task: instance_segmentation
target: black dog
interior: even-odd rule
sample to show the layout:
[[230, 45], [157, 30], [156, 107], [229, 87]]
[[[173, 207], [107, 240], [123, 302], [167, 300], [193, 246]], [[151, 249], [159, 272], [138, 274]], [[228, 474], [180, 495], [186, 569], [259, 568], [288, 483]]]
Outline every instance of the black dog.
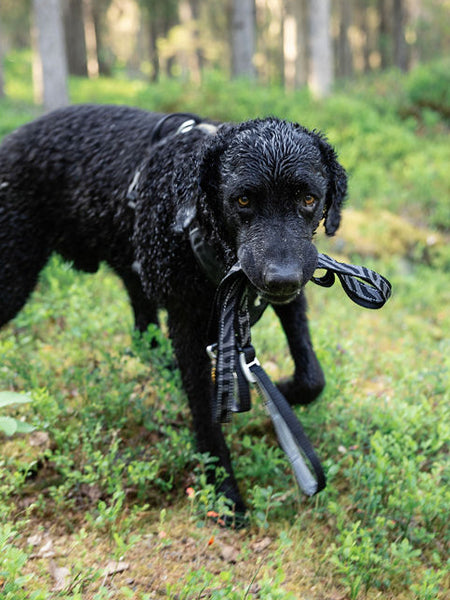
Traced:
[[158, 308], [167, 308], [170, 334], [191, 408], [199, 449], [217, 457], [229, 475], [221, 487], [240, 513], [245, 510], [232, 471], [229, 454], [220, 426], [212, 423], [210, 365], [205, 350], [208, 337], [207, 328], [216, 289], [194, 256], [187, 233], [188, 224], [195, 223], [225, 270], [239, 259], [243, 270], [260, 295], [272, 303], [286, 334], [295, 365], [294, 377], [279, 384], [282, 391], [291, 403], [307, 403], [317, 397], [324, 385], [323, 373], [312, 348], [306, 318], [303, 288], [314, 273], [317, 252], [311, 240], [322, 218], [329, 236], [339, 227], [341, 206], [346, 193], [346, 174], [324, 137], [295, 124], [272, 118], [214, 127], [203, 124], [182, 128], [185, 118], [176, 115], [164, 122], [161, 115], [124, 107], [81, 105], [56, 111], [18, 129], [0, 145], [0, 326], [11, 320], [24, 305], [51, 253], [56, 251], [82, 271], [95, 272], [101, 261], [106, 261], [123, 280], [133, 305], [136, 327], [142, 331], [158, 320]]

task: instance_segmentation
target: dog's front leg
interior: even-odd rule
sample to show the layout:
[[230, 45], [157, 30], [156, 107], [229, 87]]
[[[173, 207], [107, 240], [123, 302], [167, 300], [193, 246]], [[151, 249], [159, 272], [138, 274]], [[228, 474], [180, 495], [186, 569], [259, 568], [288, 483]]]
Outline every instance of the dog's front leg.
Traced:
[[295, 372], [293, 377], [278, 382], [278, 387], [290, 404], [307, 404], [316, 399], [323, 389], [325, 384], [324, 375], [313, 348], [308, 326], [306, 311], [306, 301], [303, 291], [294, 301], [286, 305], [274, 305], [273, 307], [282, 324], [295, 365]]
[[220, 424], [213, 423], [212, 414], [212, 385], [209, 359], [206, 352], [206, 329], [208, 318], [196, 320], [193, 315], [187, 324], [185, 315], [182, 324], [169, 310], [169, 323], [170, 333], [181, 374], [184, 388], [187, 394], [192, 416], [199, 451], [218, 458], [217, 466], [222, 467], [226, 471], [225, 479], [218, 484], [218, 490], [230, 500], [236, 513], [242, 515], [246, 512], [246, 508], [239, 492], [232, 468], [229, 450], [226, 444]]

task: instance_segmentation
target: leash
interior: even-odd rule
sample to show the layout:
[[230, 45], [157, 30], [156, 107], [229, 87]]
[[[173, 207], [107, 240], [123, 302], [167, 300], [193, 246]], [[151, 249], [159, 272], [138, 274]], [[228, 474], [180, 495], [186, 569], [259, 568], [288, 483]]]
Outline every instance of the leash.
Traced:
[[[213, 405], [213, 418], [215, 422], [229, 422], [233, 412], [242, 412], [250, 410], [251, 406], [249, 385], [254, 384], [262, 398], [273, 423], [280, 444], [290, 462], [298, 484], [309, 497], [325, 488], [326, 479], [320, 462], [300, 422], [284, 397], [272, 382], [256, 357], [254, 348], [251, 343], [251, 313], [248, 281], [239, 264], [235, 264], [230, 270], [220, 284], [216, 297], [215, 310], [218, 315], [218, 342], [207, 347], [207, 351], [212, 361], [212, 374], [215, 385], [215, 393]], [[314, 477], [306, 463], [309, 462], [314, 472]]]
[[345, 292], [353, 302], [365, 308], [374, 309], [379, 309], [384, 305], [391, 295], [392, 290], [390, 282], [384, 277], [378, 273], [363, 266], [353, 265], [339, 262], [332, 258], [324, 254], [319, 253], [317, 267], [319, 269], [326, 269], [326, 273], [321, 277], [312, 277], [311, 281], [318, 285], [325, 287], [331, 287], [335, 281], [335, 274], [338, 277]]
[[[224, 276], [217, 289], [210, 329], [216, 324], [217, 342], [209, 345], [206, 349], [212, 364], [212, 377], [215, 387], [212, 415], [214, 422], [230, 422], [233, 413], [249, 411], [251, 407], [250, 385], [255, 385], [272, 420], [280, 445], [288, 457], [296, 479], [301, 489], [310, 497], [319, 492], [326, 486], [326, 478], [321, 464], [300, 422], [287, 401], [271, 380], [257, 359], [251, 341], [251, 327], [262, 315], [269, 303], [259, 300], [238, 262]], [[332, 287], [337, 275], [347, 295], [356, 303], [367, 308], [380, 308], [391, 295], [391, 286], [387, 279], [367, 268], [338, 262], [326, 255], [319, 254], [317, 268], [327, 269], [324, 276], [311, 278], [313, 282], [324, 287]], [[201, 254], [203, 260], [207, 253], [203, 247]]]

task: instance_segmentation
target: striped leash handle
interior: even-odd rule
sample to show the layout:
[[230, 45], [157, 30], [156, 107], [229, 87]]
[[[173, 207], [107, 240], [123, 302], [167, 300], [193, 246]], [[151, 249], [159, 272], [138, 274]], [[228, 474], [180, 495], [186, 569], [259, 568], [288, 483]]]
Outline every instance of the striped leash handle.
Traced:
[[378, 273], [363, 266], [353, 265], [339, 262], [324, 254], [319, 253], [318, 258], [317, 269], [326, 269], [326, 273], [321, 277], [312, 277], [311, 281], [323, 287], [330, 287], [334, 284], [336, 274], [339, 279], [345, 292], [353, 302], [365, 308], [376, 309], [380, 308], [384, 305], [391, 295], [392, 289], [390, 282], [384, 277]]

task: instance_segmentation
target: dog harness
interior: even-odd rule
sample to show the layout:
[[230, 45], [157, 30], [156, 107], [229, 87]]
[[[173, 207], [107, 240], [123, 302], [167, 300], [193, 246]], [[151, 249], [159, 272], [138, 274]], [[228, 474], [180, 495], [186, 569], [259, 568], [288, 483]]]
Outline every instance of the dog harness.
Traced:
[[[255, 385], [264, 402], [273, 423], [280, 445], [289, 459], [296, 479], [301, 489], [310, 497], [325, 488], [326, 479], [322, 466], [299, 420], [287, 401], [260, 365], [251, 342], [251, 326], [257, 322], [268, 306], [268, 302], [261, 298], [246, 276], [238, 262], [227, 271], [207, 242], [195, 220], [196, 212], [192, 205], [177, 215], [176, 230], [187, 232], [194, 255], [205, 273], [217, 289], [210, 321], [210, 336], [214, 341], [205, 349], [211, 360], [213, 382], [215, 387], [212, 411], [213, 422], [230, 422], [233, 412], [245, 412], [251, 409], [250, 384]], [[341, 263], [326, 255], [318, 253], [316, 269], [325, 269], [325, 275], [312, 277], [312, 282], [323, 287], [332, 287], [337, 276], [345, 292], [352, 301], [366, 308], [377, 309], [382, 307], [391, 295], [391, 286], [388, 280], [379, 274], [365, 267]], [[194, 128], [202, 128], [211, 135], [217, 130], [216, 126], [202, 121], [196, 114], [174, 113], [162, 117], [156, 126], [151, 141], [152, 146], [163, 137], [162, 130], [167, 121], [176, 117], [187, 117], [171, 135], [186, 133]], [[133, 204], [135, 199], [135, 190], [140, 174], [138, 169], [128, 190], [127, 199]], [[310, 471], [307, 461], [312, 468], [314, 475]]]

